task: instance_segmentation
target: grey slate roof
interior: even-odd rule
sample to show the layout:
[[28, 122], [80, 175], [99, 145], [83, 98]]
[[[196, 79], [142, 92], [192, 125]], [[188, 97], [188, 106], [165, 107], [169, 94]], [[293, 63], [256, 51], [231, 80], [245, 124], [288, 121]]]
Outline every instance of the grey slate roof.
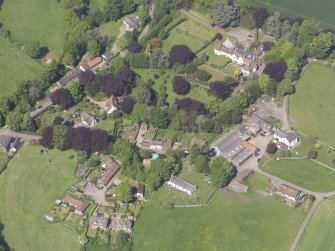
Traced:
[[290, 132], [289, 134], [288, 132], [286, 139], [287, 137], [287, 139], [290, 143], [297, 139], [298, 138], [296, 134], [292, 132]]
[[282, 130], [278, 128], [275, 132], [275, 134], [274, 132], [275, 136], [279, 137], [280, 138], [285, 138], [289, 135], [287, 133]]
[[107, 229], [110, 223], [110, 219], [109, 218], [101, 217], [91, 216], [89, 219], [89, 223], [90, 227], [97, 227], [105, 229]]
[[5, 150], [9, 150], [10, 143], [14, 140], [14, 138], [10, 136], [6, 136], [0, 139], [0, 146], [4, 148]]
[[172, 175], [169, 181], [170, 182], [187, 190], [193, 193], [196, 191], [196, 186], [176, 176]]

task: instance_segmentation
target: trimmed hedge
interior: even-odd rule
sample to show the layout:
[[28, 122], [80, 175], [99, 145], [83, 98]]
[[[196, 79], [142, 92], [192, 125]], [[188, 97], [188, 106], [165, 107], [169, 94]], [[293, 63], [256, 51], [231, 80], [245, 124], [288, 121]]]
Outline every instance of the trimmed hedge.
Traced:
[[142, 45], [147, 43], [150, 39], [155, 38], [162, 29], [166, 26], [173, 20], [171, 16], [165, 16], [152, 28], [146, 36], [142, 38], [140, 42], [141, 42]]

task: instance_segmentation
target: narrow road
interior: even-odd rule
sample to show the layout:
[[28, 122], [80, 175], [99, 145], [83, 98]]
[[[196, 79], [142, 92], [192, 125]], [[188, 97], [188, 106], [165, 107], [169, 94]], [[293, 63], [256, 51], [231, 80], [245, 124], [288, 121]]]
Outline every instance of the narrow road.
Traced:
[[122, 38], [126, 31], [125, 32], [125, 27], [122, 25], [119, 29], [120, 32], [119, 33], [115, 41], [111, 50], [111, 51], [114, 55], [119, 53], [120, 49], [119, 50], [118, 43], [121, 38]]
[[39, 108], [36, 109], [30, 112], [31, 119], [32, 117], [33, 119], [37, 117], [52, 105], [52, 102], [49, 100], [43, 100], [45, 101], [40, 101], [40, 105]]
[[8, 129], [0, 129], [0, 135], [16, 137], [16, 138], [20, 138], [24, 141], [31, 141], [38, 140], [42, 137], [40, 135], [36, 135], [24, 133], [15, 132]]
[[290, 248], [289, 251], [293, 251], [295, 250], [298, 243], [305, 229], [314, 213], [318, 206], [322, 200], [321, 198], [316, 198], [313, 205], [306, 216], [295, 238], [292, 243]]

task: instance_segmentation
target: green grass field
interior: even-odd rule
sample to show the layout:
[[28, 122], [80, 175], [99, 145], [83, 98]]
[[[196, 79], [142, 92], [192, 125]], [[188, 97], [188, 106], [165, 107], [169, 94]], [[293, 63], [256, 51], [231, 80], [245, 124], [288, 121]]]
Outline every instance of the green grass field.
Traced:
[[12, 94], [16, 89], [17, 84], [21, 81], [26, 79], [30, 79], [39, 78], [41, 70], [41, 65], [22, 52], [6, 40], [0, 36], [0, 86], [1, 90], [0, 92], [0, 96], [5, 95]]
[[335, 250], [335, 242], [334, 238], [335, 224], [335, 198], [332, 198], [322, 202], [318, 207], [313, 216], [311, 220], [307, 226], [299, 242], [296, 251], [307, 251], [324, 250], [331, 251]]
[[335, 172], [328, 169], [323, 166], [316, 163], [308, 159], [304, 159], [302, 160], [281, 160], [269, 161], [267, 165], [263, 169], [267, 172], [288, 181], [305, 188], [313, 191], [322, 192], [327, 192], [335, 190]]
[[296, 128], [304, 133], [317, 137], [321, 140], [331, 145], [335, 146], [335, 136], [334, 132], [335, 114], [333, 110], [334, 106], [334, 101], [335, 91], [334, 87], [335, 69], [317, 64], [313, 64], [306, 70], [296, 86], [296, 94], [290, 98], [290, 114]]
[[[52, 224], [43, 220], [43, 216], [51, 207], [56, 199], [59, 199], [67, 189], [77, 181], [74, 175], [73, 175], [76, 163], [76, 158], [69, 160], [69, 156], [75, 152], [61, 152], [57, 150], [52, 150], [45, 154], [40, 154], [41, 147], [33, 145], [25, 145], [15, 156], [9, 165], [6, 171], [1, 174], [0, 179], [0, 211], [1, 219], [5, 226], [5, 232], [6, 239], [11, 247], [18, 251], [39, 251], [80, 250], [80, 245], [77, 241], [78, 234], [74, 228], [68, 225], [62, 223]], [[52, 164], [47, 164], [50, 158]]]
[[143, 211], [135, 226], [133, 238], [134, 250], [138, 251], [155, 250], [190, 250], [194, 251], [201, 250], [240, 250], [238, 251], [266, 250], [287, 251], [304, 217], [303, 213], [287, 206], [278, 201], [260, 196], [254, 193], [242, 194], [231, 192], [226, 196], [219, 189], [207, 207], [195, 208], [185, 208], [169, 210], [165, 209], [158, 205], [150, 202], [145, 206]]
[[267, 177], [257, 173], [252, 173], [248, 175], [248, 177], [244, 180], [241, 182], [246, 185], [247, 185], [252, 189], [257, 190], [261, 190], [267, 192], [269, 189], [270, 184], [269, 182], [269, 178], [267, 178]]
[[122, 25], [122, 20], [118, 21], [115, 21], [117, 22], [111, 21], [109, 22], [101, 25], [99, 28], [100, 31], [102, 35], [106, 35], [110, 37], [115, 37], [115, 38], [119, 35], [120, 31], [119, 29]]
[[328, 26], [330, 27], [335, 25], [335, 17], [333, 13], [333, 9], [335, 8], [335, 2], [331, 0], [321, 0], [317, 1], [311, 0], [279, 0], [281, 1], [275, 0], [249, 0], [248, 4], [266, 7], [267, 8], [273, 11], [280, 11], [282, 15], [286, 16], [295, 17], [299, 16], [305, 19], [315, 19], [320, 22], [324, 26]]
[[15, 41], [25, 45], [30, 43], [33, 40], [39, 40], [43, 46], [47, 46], [50, 52], [54, 52], [56, 56], [60, 56], [65, 36], [65, 21], [63, 20], [62, 11], [59, 7], [57, 1], [48, 1], [32, 0], [28, 1], [20, 0], [12, 0], [8, 1], [4, 1], [0, 13], [0, 19], [6, 29], [10, 30]]

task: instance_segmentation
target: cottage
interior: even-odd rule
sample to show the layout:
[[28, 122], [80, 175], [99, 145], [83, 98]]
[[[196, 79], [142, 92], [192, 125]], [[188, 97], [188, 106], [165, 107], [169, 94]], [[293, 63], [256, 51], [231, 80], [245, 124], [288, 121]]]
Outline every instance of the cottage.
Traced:
[[305, 195], [304, 193], [294, 188], [284, 184], [280, 184], [277, 188], [276, 193], [294, 202], [300, 201]]
[[84, 63], [79, 66], [80, 70], [84, 72], [90, 69], [90, 65], [88, 63]]
[[105, 61], [109, 59], [113, 56], [113, 53], [110, 51], [108, 51], [102, 55], [103, 60], [105, 60]]
[[130, 220], [125, 218], [116, 217], [112, 219], [111, 225], [111, 229], [114, 231], [121, 231], [129, 233], [131, 233], [132, 229], [132, 224], [134, 223]]
[[105, 103], [105, 110], [106, 110], [108, 114], [112, 114], [115, 110], [118, 110], [120, 106], [119, 103], [118, 99], [117, 97], [112, 95], [110, 98], [109, 97]]
[[86, 112], [82, 112], [80, 116], [81, 116], [82, 122], [83, 125], [87, 127], [94, 127], [92, 126], [96, 125], [97, 122], [95, 118], [87, 113]]
[[249, 75], [250, 73], [255, 72], [256, 72], [261, 64], [261, 59], [264, 54], [263, 47], [260, 47], [256, 49], [253, 53], [248, 52], [240, 45], [236, 45], [229, 40], [229, 38], [227, 38], [227, 40], [222, 43], [214, 47], [214, 51], [215, 55], [221, 56], [225, 56], [232, 60], [232, 62], [240, 66], [240, 69], [242, 73], [245, 77]]
[[167, 180], [167, 185], [170, 187], [175, 188], [189, 195], [191, 195], [196, 192], [197, 188], [196, 186], [176, 176], [173, 176], [173, 174], [168, 182]]
[[170, 150], [171, 150], [172, 146], [170, 141], [168, 140], [164, 140], [164, 141], [156, 139], [152, 139], [154, 140], [143, 140], [140, 144], [140, 148], [144, 148], [150, 150], [158, 151], [163, 152]]
[[78, 78], [81, 72], [79, 69], [75, 68], [72, 69], [64, 76], [57, 82], [57, 84], [63, 86]]
[[115, 161], [113, 162], [111, 162], [110, 166], [101, 176], [98, 180], [97, 183], [98, 187], [101, 188], [105, 187], [110, 181], [118, 172], [120, 169], [120, 165]]
[[5, 136], [1, 138], [0, 139], [0, 146], [2, 150], [6, 152], [10, 150], [10, 146], [11, 142], [15, 139], [13, 137], [9, 136]]
[[281, 130], [282, 129], [277, 129], [274, 134], [274, 139], [278, 140], [278, 142], [282, 143], [288, 146], [289, 149], [295, 146], [298, 142], [298, 137], [295, 133], [291, 132], [287, 133]]
[[143, 199], [144, 197], [144, 185], [140, 183], [135, 184], [132, 188], [132, 190], [134, 197], [135, 197], [139, 199]]
[[93, 229], [97, 229], [98, 228], [104, 230], [108, 230], [108, 228], [110, 224], [110, 219], [108, 218], [95, 216], [91, 216], [89, 219], [89, 227]]
[[138, 22], [138, 18], [137, 16], [135, 17], [136, 16], [130, 17], [129, 16], [127, 17], [123, 20], [123, 24], [125, 27], [126, 31], [133, 31], [134, 29], [138, 29], [139, 25]]
[[66, 195], [63, 200], [63, 204], [67, 204], [74, 207], [75, 209], [75, 213], [80, 214], [78, 215], [83, 215], [86, 210], [89, 206], [90, 204], [88, 202], [77, 199], [68, 195]]
[[101, 63], [102, 63], [102, 61], [101, 57], [98, 57], [94, 58], [91, 60], [87, 62], [90, 68], [90, 69], [94, 69], [96, 67]]

